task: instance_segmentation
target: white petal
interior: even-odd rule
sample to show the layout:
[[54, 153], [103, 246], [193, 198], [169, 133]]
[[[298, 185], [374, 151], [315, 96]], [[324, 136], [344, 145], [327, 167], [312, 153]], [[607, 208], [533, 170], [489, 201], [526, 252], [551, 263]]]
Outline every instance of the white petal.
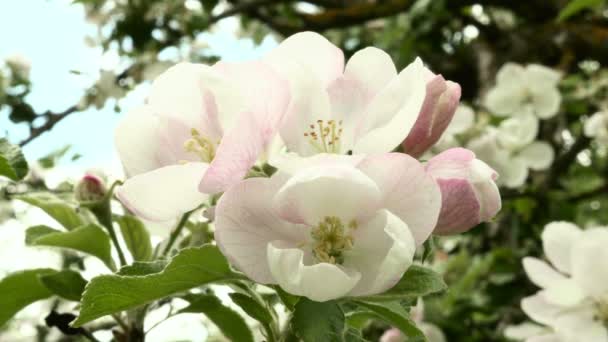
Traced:
[[306, 157], [302, 157], [295, 153], [291, 152], [283, 153], [276, 154], [269, 160], [269, 164], [280, 170], [282, 172], [292, 175], [301, 170], [319, 165], [327, 165], [333, 163], [337, 164], [356, 165], [365, 158], [365, 155], [349, 155], [335, 154], [321, 153]]
[[498, 161], [498, 163], [490, 166], [495, 168], [500, 177], [498, 178], [498, 182], [510, 188], [516, 188], [524, 184], [528, 176], [528, 168], [526, 164], [522, 159], [518, 158], [513, 158], [509, 159], [505, 158], [505, 159]]
[[522, 159], [530, 169], [537, 170], [546, 170], [552, 163], [554, 159], [554, 151], [552, 147], [547, 143], [543, 141], [536, 141], [531, 144], [527, 146], [519, 152], [518, 157]]
[[363, 85], [367, 95], [372, 96], [389, 83], [393, 78], [397, 76], [397, 71], [391, 58], [387, 53], [380, 49], [373, 47], [368, 47], [356, 52], [348, 61], [345, 68], [344, 75], [346, 78], [356, 80]]
[[344, 56], [341, 50], [321, 35], [313, 32], [302, 32], [293, 35], [282, 41], [280, 45], [269, 53], [268, 58], [274, 63], [281, 63], [277, 60], [292, 61], [306, 68], [309, 76], [315, 76], [326, 86], [343, 73], [344, 67]]
[[526, 340], [525, 342], [564, 342], [560, 336], [556, 334], [552, 333], [548, 333], [541, 335], [532, 337]]
[[273, 202], [278, 211], [280, 217], [294, 223], [305, 223], [311, 226], [317, 226], [324, 218], [334, 216], [340, 218], [345, 225], [354, 220], [365, 220], [371, 216], [381, 207], [381, 194], [377, 185], [367, 176], [355, 167], [343, 164], [331, 164], [327, 165], [323, 164], [300, 171], [290, 178], [277, 193]]
[[542, 290], [536, 294], [522, 299], [521, 303], [521, 307], [525, 314], [535, 321], [539, 323], [550, 325], [554, 324], [556, 317], [560, 314], [563, 309], [563, 307], [552, 304], [546, 300], [544, 296]]
[[574, 224], [566, 222], [553, 222], [547, 225], [546, 225], [541, 236], [543, 244], [543, 248], [547, 257], [554, 267], [564, 273], [571, 274], [571, 250], [574, 243], [581, 235], [581, 230]]
[[436, 182], [418, 161], [407, 155], [400, 153], [385, 153], [385, 154], [369, 156], [359, 164], [359, 168], [377, 183], [384, 197], [384, 207], [394, 214], [407, 224], [418, 245], [422, 244], [430, 235], [436, 225], [441, 207], [441, 192]]
[[585, 294], [582, 289], [573, 279], [567, 278], [568, 279], [563, 279], [552, 284], [544, 291], [543, 295], [547, 301], [553, 304], [565, 307], [572, 307], [581, 303], [585, 298]]
[[584, 292], [593, 298], [604, 300], [608, 300], [608, 269], [606, 266], [606, 260], [608, 260], [608, 230], [604, 228], [595, 228], [583, 231], [581, 236], [571, 245], [570, 255], [571, 257], [572, 277], [582, 288]]
[[545, 87], [539, 88], [531, 88], [532, 100], [534, 108], [535, 113], [539, 118], [543, 119], [547, 119], [552, 117], [556, 115], [559, 109], [561, 101], [561, 95], [559, 91], [556, 87]]
[[375, 97], [369, 105], [364, 120], [358, 130], [355, 145], [353, 150], [354, 154], [363, 153], [375, 153], [390, 152], [404, 140], [416, 122], [426, 95], [426, 72], [421, 60], [417, 59], [409, 65]]
[[161, 166], [157, 158], [159, 137], [157, 132], [158, 126], [158, 118], [154, 113], [151, 107], [145, 105], [131, 109], [119, 123], [116, 128], [114, 141], [122, 163], [128, 176], [132, 176], [155, 169]]
[[554, 328], [557, 334], [566, 341], [571, 342], [577, 341], [594, 342], [603, 342], [608, 341], [608, 332], [605, 326], [600, 321], [595, 318], [595, 311], [593, 306], [588, 306], [586, 307], [582, 307], [577, 310], [569, 310], [558, 316], [554, 324]]
[[536, 285], [542, 288], [548, 288], [553, 284], [566, 279], [566, 277], [561, 274], [553, 269], [545, 262], [539, 259], [532, 257], [525, 257], [523, 260], [524, 269], [529, 279]]
[[521, 85], [525, 85], [525, 69], [521, 65], [514, 63], [505, 63], [499, 70], [496, 76], [497, 83], [504, 84]]
[[189, 163], [181, 165], [173, 165], [167, 166], [129, 178], [124, 184], [117, 189], [116, 193], [121, 202], [137, 215], [149, 220], [160, 221], [170, 220], [182, 214], [195, 208], [208, 198], [208, 195], [198, 192], [198, 184], [209, 165], [205, 163]]
[[498, 128], [497, 134], [497, 138], [500, 144], [510, 150], [521, 148], [534, 141], [538, 133], [539, 121], [533, 114], [522, 114], [513, 116], [501, 122]]
[[450, 134], [458, 134], [464, 132], [474, 125], [475, 113], [472, 108], [466, 105], [462, 104], [457, 107], [452, 120], [446, 129], [445, 133]]
[[290, 224], [280, 219], [270, 207], [271, 202], [273, 197], [285, 181], [281, 174], [277, 173], [270, 178], [249, 178], [232, 187], [222, 195], [216, 207], [215, 224], [215, 238], [220, 249], [236, 267], [256, 282], [267, 284], [276, 282], [272, 276], [268, 266], [266, 248], [271, 241], [280, 240], [285, 244], [290, 243], [294, 246], [307, 240], [307, 230], [303, 227]]
[[526, 67], [525, 73], [525, 77], [529, 84], [531, 88], [535, 88], [551, 86], [556, 86], [561, 78], [561, 73], [553, 69], [546, 67], [542, 65], [535, 64], [531, 64]]
[[527, 322], [517, 325], [509, 326], [505, 329], [504, 333], [505, 337], [515, 340], [523, 340], [532, 337], [540, 335], [546, 333], [548, 329], [542, 326], [533, 323]]
[[348, 295], [354, 296], [369, 295], [384, 292], [397, 283], [412, 263], [416, 247], [413, 237], [406, 224], [397, 217], [388, 211], [383, 210], [367, 222], [357, 227], [353, 234], [354, 245], [352, 250], [345, 253], [344, 267], [355, 269], [361, 273], [361, 279]]
[[270, 243], [267, 248], [267, 255], [269, 267], [272, 274], [277, 283], [286, 291], [293, 294], [303, 296], [315, 301], [321, 302], [343, 297], [356, 285], [360, 278], [360, 274], [356, 271], [347, 269], [328, 263], [320, 263], [312, 265], [304, 265], [304, 254], [302, 250], [295, 248], [280, 248], [274, 243]]

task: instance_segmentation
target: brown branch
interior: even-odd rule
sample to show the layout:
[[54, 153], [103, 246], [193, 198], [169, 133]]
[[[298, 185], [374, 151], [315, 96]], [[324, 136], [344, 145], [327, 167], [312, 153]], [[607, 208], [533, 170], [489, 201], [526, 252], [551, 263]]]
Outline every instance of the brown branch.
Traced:
[[597, 196], [604, 195], [608, 195], [608, 183], [605, 184], [595, 189], [587, 192], [577, 194], [568, 198], [568, 201], [580, 201], [589, 199]]
[[41, 117], [46, 117], [47, 120], [42, 126], [34, 128], [35, 127], [30, 127], [30, 135], [26, 139], [22, 140], [18, 145], [22, 147], [32, 141], [45, 132], [50, 130], [58, 123], [69, 115], [78, 111], [78, 105], [74, 105], [60, 113], [53, 113], [48, 111], [41, 115]]

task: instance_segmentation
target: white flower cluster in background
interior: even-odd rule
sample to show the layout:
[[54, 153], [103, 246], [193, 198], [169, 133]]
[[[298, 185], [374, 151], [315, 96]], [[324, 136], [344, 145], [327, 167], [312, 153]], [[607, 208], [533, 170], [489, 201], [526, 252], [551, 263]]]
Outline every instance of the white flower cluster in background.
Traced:
[[608, 227], [598, 227], [582, 230], [574, 224], [566, 222], [554, 222], [547, 225], [542, 234], [543, 248], [549, 263], [535, 257], [526, 257], [523, 261], [524, 268], [531, 281], [541, 289], [535, 294], [523, 299], [521, 303], [522, 309], [535, 324], [527, 323], [506, 329], [505, 334], [508, 338], [530, 342], [542, 341], [553, 342], [604, 342], [608, 340], [608, 248]]
[[598, 143], [604, 146], [608, 146], [608, 110], [604, 110], [595, 113], [589, 118], [584, 122], [584, 135], [590, 138], [594, 138]]

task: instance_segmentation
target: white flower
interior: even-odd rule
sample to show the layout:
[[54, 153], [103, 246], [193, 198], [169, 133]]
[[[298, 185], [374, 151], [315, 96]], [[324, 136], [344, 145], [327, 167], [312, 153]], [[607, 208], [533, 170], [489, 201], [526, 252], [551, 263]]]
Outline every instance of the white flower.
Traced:
[[389, 153], [365, 157], [362, 161], [356, 157], [318, 159], [315, 163], [290, 175], [280, 171], [269, 178], [249, 178], [227, 190], [218, 202], [215, 219], [215, 237], [218, 245], [232, 263], [254, 281], [264, 284], [277, 284], [290, 293], [307, 297], [316, 301], [325, 301], [345, 296], [360, 296], [384, 292], [395, 284], [412, 263], [415, 248], [427, 239], [436, 225], [441, 205], [441, 194], [437, 184], [418, 161], [407, 155], [399, 153]]
[[524, 184], [528, 176], [530, 169], [537, 171], [546, 170], [552, 163], [554, 159], [554, 151], [548, 143], [534, 140], [538, 131], [538, 120], [530, 115], [522, 115], [512, 117], [502, 122], [499, 127], [489, 127], [484, 133], [470, 141], [467, 146], [482, 160], [492, 167], [500, 176], [498, 183], [507, 187], [515, 188]]
[[531, 257], [524, 258], [523, 263], [525, 271], [532, 282], [542, 289], [534, 295], [523, 299], [521, 305], [524, 312], [535, 322], [552, 328], [558, 338], [553, 341], [568, 342], [603, 342], [608, 341], [608, 331], [606, 327], [608, 320], [608, 248], [608, 227], [582, 230], [572, 223], [564, 222], [553, 222], [546, 226], [542, 235], [543, 247], [545, 254], [551, 265], [539, 259]]
[[525, 67], [514, 63], [506, 63], [498, 72], [496, 78], [496, 85], [488, 92], [485, 103], [488, 109], [495, 115], [502, 116], [525, 114], [532, 114], [542, 119], [546, 119], [552, 117], [557, 114], [561, 100], [561, 96], [557, 86], [561, 76], [559, 72], [541, 65], [531, 64]]
[[608, 110], [600, 111], [594, 114], [584, 122], [584, 135], [590, 138], [595, 138], [598, 143], [608, 146]]
[[461, 146], [457, 139], [457, 135], [464, 133], [474, 126], [475, 112], [470, 106], [464, 104], [460, 104], [457, 108], [451, 122], [448, 126], [438, 142], [432, 147], [431, 151], [438, 153], [446, 150], [450, 148]]

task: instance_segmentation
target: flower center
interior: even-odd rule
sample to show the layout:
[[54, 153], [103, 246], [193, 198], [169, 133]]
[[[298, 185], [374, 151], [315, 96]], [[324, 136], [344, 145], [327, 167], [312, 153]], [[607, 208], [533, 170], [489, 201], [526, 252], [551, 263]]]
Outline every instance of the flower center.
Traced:
[[183, 147], [186, 152], [196, 154], [203, 162], [210, 163], [215, 156], [215, 145], [208, 139], [204, 137], [193, 127], [190, 132], [191, 134], [191, 138], [185, 141]]
[[353, 249], [353, 238], [349, 231], [357, 227], [357, 223], [353, 220], [346, 227], [338, 217], [332, 216], [327, 216], [312, 230], [311, 235], [314, 241], [312, 248], [313, 254], [318, 261], [334, 264], [342, 264], [344, 260], [343, 252]]
[[340, 137], [342, 133], [342, 120], [337, 122], [334, 120], [329, 120], [326, 122], [323, 120], [317, 120], [316, 124], [309, 124], [310, 131], [304, 133], [304, 137], [308, 138], [311, 145], [318, 151], [322, 153], [339, 153], [340, 149]]

